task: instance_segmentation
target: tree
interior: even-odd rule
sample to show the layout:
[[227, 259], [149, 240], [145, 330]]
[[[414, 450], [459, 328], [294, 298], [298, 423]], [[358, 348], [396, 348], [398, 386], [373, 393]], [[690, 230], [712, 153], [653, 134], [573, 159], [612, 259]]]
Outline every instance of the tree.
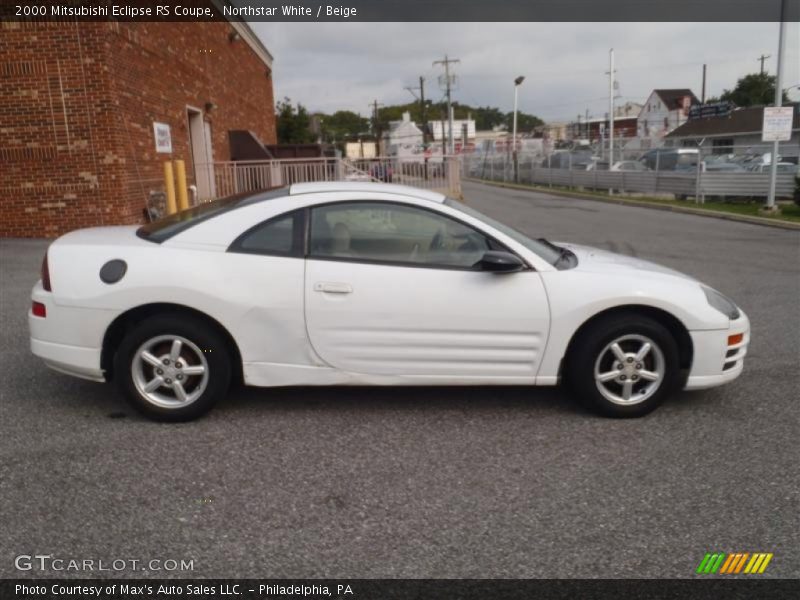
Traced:
[[[774, 104], [776, 80], [775, 76], [764, 73], [755, 73], [746, 75], [738, 80], [736, 86], [731, 90], [725, 89], [719, 99], [723, 101], [730, 101], [740, 107], [745, 107], [759, 105], [769, 105]], [[788, 97], [784, 91], [783, 96], [783, 102], [789, 102]]]
[[295, 107], [289, 98], [285, 97], [284, 99], [276, 104], [276, 124], [278, 144], [297, 144], [310, 143], [314, 141], [314, 136], [310, 129], [310, 117], [305, 107], [299, 103]]
[[487, 107], [478, 107], [472, 111], [473, 117], [476, 122], [476, 130], [490, 130], [496, 126], [503, 124], [506, 121], [505, 116], [498, 108], [486, 106]]
[[368, 133], [370, 128], [370, 123], [368, 119], [354, 112], [346, 110], [340, 110], [330, 115], [321, 115], [326, 139], [340, 141], [360, 137]]
[[[531, 115], [526, 113], [518, 112], [517, 115], [517, 130], [519, 134], [524, 133], [530, 133], [535, 128], [544, 124], [542, 120], [534, 115]], [[513, 112], [509, 112], [506, 117], [506, 123], [509, 131], [513, 131]]]

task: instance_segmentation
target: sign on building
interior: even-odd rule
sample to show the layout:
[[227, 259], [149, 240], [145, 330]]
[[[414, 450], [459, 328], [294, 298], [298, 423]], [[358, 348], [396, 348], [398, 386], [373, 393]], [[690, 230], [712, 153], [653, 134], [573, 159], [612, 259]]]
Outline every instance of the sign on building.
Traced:
[[729, 115], [735, 107], [733, 103], [728, 101], [724, 101], [720, 102], [694, 105], [689, 108], [688, 113], [688, 118], [691, 119], [715, 117], [724, 117]]
[[171, 133], [170, 126], [164, 123], [154, 122], [153, 125], [155, 141], [155, 148], [157, 153], [172, 153]]
[[762, 135], [762, 141], [766, 142], [787, 141], [791, 138], [794, 108], [790, 106], [788, 107], [764, 107]]

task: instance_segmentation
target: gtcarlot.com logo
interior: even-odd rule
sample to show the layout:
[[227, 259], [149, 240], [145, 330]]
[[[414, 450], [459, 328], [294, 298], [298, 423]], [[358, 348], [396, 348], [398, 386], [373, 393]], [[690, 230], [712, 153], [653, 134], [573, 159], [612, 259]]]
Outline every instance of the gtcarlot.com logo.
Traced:
[[29, 555], [23, 554], [15, 557], [14, 565], [17, 570], [22, 571], [90, 572], [95, 571], [140, 571], [162, 572], [167, 571], [194, 571], [194, 560], [162, 558], [150, 559], [124, 559], [62, 558], [47, 554], [37, 554]]
[[696, 574], [763, 574], [771, 561], [773, 557], [773, 553], [750, 553], [746, 552], [732, 553], [723, 553], [706, 553], [696, 570]]

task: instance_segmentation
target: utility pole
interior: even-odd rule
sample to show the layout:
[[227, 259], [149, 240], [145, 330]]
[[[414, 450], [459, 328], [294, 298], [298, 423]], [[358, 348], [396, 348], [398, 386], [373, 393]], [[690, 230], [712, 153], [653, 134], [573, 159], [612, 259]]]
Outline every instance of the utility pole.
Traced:
[[585, 126], [585, 133], [583, 136], [583, 138], [588, 140], [590, 137], [589, 115], [589, 111], [588, 106], [585, 110], [585, 116], [584, 120]]
[[368, 104], [373, 108], [373, 129], [376, 139], [376, 154], [380, 156], [381, 134], [378, 110], [379, 107], [384, 105], [378, 103], [377, 98], [372, 103]]
[[613, 149], [614, 137], [614, 76], [615, 72], [614, 67], [614, 50], [612, 47], [609, 52], [609, 126], [609, 169], [613, 166], [614, 148]]
[[[423, 142], [423, 146], [427, 148], [427, 110], [425, 102], [424, 87], [425, 78], [421, 76], [419, 78], [419, 87], [414, 87], [408, 86], [404, 88], [412, 94], [420, 103], [420, 112], [422, 124]], [[415, 92], [417, 90], [419, 90], [419, 96], [418, 98]]]
[[[774, 106], [778, 107], [782, 106], [783, 88], [783, 62], [785, 51], [787, 28], [786, 16], [787, 0], [782, 0], [781, 5], [778, 53], [776, 69], [775, 98]], [[775, 202], [777, 169], [779, 145], [779, 141], [774, 141], [771, 158], [770, 171], [770, 180], [768, 196], [765, 211], [772, 212], [776, 210]]]
[[422, 122], [423, 142], [423, 147], [427, 149], [427, 110], [425, 102], [424, 89], [424, 77], [420, 76], [419, 79], [420, 99], [421, 113]]
[[513, 122], [513, 131], [512, 135], [513, 151], [514, 180], [516, 184], [518, 181], [518, 161], [517, 138], [517, 120], [518, 98], [518, 89], [524, 80], [524, 76], [518, 76], [514, 81], [514, 99]]
[[706, 100], [706, 85], [707, 65], [703, 63], [702, 76], [702, 85], [701, 100], [701, 104], [705, 104]]
[[[422, 145], [428, 148], [428, 133], [427, 129], [428, 125], [428, 110], [425, 104], [425, 78], [420, 75], [419, 82], [419, 86], [415, 87], [408, 86], [405, 88], [413, 96], [415, 100], [419, 100], [419, 109], [420, 117], [422, 120]], [[419, 99], [414, 92], [419, 89]]]
[[764, 76], [765, 69], [764, 71], [764, 66], [765, 60], [771, 57], [771, 55], [765, 55], [763, 54], [756, 60], [761, 62], [760, 70], [760, 74]]
[[447, 112], [449, 121], [448, 140], [449, 151], [452, 153], [454, 151], [453, 130], [451, 103], [451, 88], [452, 82], [450, 72], [450, 64], [460, 63], [460, 59], [450, 59], [446, 54], [443, 60], [434, 61], [432, 65], [444, 65], [445, 73], [446, 94], [447, 102]]
[[441, 117], [442, 139], [442, 162], [444, 165], [444, 158], [447, 154], [447, 138], [445, 135], [445, 115], [443, 110]]

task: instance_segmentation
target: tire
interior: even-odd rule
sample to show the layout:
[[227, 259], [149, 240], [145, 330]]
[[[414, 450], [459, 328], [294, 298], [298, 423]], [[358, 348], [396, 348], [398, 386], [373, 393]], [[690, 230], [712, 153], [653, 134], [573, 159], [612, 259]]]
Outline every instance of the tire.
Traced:
[[[653, 411], [678, 388], [681, 380], [678, 346], [673, 336], [663, 325], [648, 317], [632, 314], [605, 317], [593, 323], [575, 340], [566, 365], [566, 379], [573, 392], [582, 403], [595, 412], [607, 417], [624, 418], [641, 417]], [[645, 351], [645, 344], [649, 344], [649, 349]]]
[[126, 334], [116, 352], [114, 366], [118, 387], [131, 405], [142, 414], [154, 420], [175, 422], [192, 420], [205, 414], [227, 394], [231, 379], [232, 363], [226, 341], [222, 334], [202, 319], [180, 313], [164, 313], [150, 317], [139, 323]]

